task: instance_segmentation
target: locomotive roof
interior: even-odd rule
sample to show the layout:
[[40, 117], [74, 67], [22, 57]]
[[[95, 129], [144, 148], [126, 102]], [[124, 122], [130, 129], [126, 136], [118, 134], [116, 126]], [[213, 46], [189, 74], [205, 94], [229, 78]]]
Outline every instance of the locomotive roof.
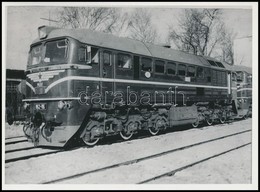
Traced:
[[245, 66], [241, 65], [234, 65], [233, 67], [233, 71], [242, 71], [246, 72], [250, 74], [252, 74], [252, 68], [250, 67]]
[[[144, 43], [140, 41], [128, 38], [115, 36], [114, 35], [101, 32], [94, 31], [87, 29], [65, 29], [55, 28], [50, 31], [48, 35], [48, 39], [60, 37], [64, 36], [64, 37], [68, 36], [78, 40], [81, 42], [100, 47], [110, 48], [111, 49], [120, 50], [140, 55], [148, 56], [170, 60], [189, 64], [193, 64], [201, 66], [206, 66], [218, 69], [222, 68], [213, 66], [208, 62], [209, 59], [216, 61], [212, 58], [203, 56], [199, 56], [172, 49], [149, 43]], [[227, 70], [231, 70], [222, 62], [223, 66], [222, 69], [226, 68]], [[34, 41], [35, 43], [41, 40], [39, 38]]]

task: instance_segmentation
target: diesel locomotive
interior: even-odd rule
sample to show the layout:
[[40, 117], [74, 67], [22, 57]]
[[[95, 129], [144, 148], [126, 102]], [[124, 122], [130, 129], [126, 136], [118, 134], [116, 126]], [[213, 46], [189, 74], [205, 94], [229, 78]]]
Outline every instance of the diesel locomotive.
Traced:
[[167, 46], [160, 46], [142, 42], [127, 38], [117, 37], [113, 35], [84, 29], [64, 29], [45, 26], [40, 26], [38, 30], [38, 37], [30, 46], [28, 62], [26, 73], [26, 97], [23, 101], [27, 117], [27, 121], [24, 127], [24, 134], [37, 146], [51, 146], [64, 147], [75, 141], [82, 141], [89, 146], [93, 146], [101, 139], [108, 136], [119, 135], [125, 140], [130, 139], [135, 133], [145, 130], [153, 136], [167, 128], [172, 129], [178, 125], [191, 124], [194, 128], [203, 123], [210, 125], [215, 122], [223, 123], [235, 116], [248, 116], [251, 102], [249, 92], [251, 88], [249, 75], [245, 76], [246, 72], [209, 57], [192, 55], [181, 51], [174, 50]]

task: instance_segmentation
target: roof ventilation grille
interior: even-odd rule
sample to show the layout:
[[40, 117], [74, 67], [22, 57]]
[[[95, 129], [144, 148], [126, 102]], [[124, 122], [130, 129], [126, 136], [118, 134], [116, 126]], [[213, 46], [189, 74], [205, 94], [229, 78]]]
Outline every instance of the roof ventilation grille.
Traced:
[[166, 45], [162, 45], [162, 47], [167, 48], [171, 48], [171, 45], [165, 44]]

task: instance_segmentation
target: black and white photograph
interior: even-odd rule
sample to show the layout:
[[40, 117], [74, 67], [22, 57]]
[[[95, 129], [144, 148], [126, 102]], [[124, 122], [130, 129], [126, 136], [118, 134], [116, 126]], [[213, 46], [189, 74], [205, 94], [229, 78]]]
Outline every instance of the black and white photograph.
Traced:
[[61, 190], [91, 190], [95, 189], [112, 190], [118, 189], [125, 190], [182, 190], [215, 189], [228, 190], [258, 190], [258, 2], [142, 2], [2, 2], [2, 172], [2, 189], [9, 190]]

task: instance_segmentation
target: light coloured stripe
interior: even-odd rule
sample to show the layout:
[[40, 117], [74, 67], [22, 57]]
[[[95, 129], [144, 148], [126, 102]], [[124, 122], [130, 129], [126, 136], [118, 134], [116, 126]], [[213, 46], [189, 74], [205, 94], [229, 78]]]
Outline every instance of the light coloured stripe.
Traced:
[[46, 93], [53, 87], [62, 82], [70, 80], [84, 80], [93, 81], [110, 82], [125, 83], [134, 84], [138, 84], [157, 85], [174, 86], [189, 87], [201, 87], [205, 88], [224, 89], [228, 89], [228, 87], [209, 86], [205, 85], [198, 85], [188, 84], [170, 83], [163, 82], [147, 81], [134, 80], [116, 79], [92, 77], [74, 76], [69, 76], [58, 80], [49, 85], [46, 89], [45, 92]]
[[242, 89], [238, 89], [237, 92], [239, 92], [243, 91], [248, 90], [252, 91], [252, 88], [240, 88]]
[[31, 84], [26, 81], [26, 85], [30, 87], [33, 92], [35, 93], [35, 89]]
[[[53, 78], [55, 76], [53, 75], [47, 75], [49, 76], [43, 75], [45, 76], [41, 76], [41, 78]], [[32, 76], [34, 77], [28, 77], [32, 80], [39, 79], [39, 76]]]
[[28, 78], [39, 77], [39, 75], [44, 76], [52, 75], [56, 75], [60, 73], [49, 73], [45, 74], [41, 73], [34, 73], [32, 74], [28, 74], [27, 76]]
[[66, 70], [58, 70], [54, 71], [51, 71], [41, 72], [30, 74], [27, 75], [27, 77], [39, 76], [39, 74], [44, 75], [56, 75], [60, 73], [60, 72], [64, 72]]
[[239, 85], [249, 85], [249, 83], [239, 83]]
[[48, 81], [50, 79], [34, 79], [33, 82], [37, 82]]
[[66, 100], [78, 100], [81, 98], [79, 97], [65, 97], [61, 98], [44, 98], [30, 99], [25, 99], [21, 100], [24, 102], [33, 101], [51, 101]]
[[89, 65], [85, 65], [73, 64], [57, 64], [59, 65], [52, 66], [48, 65], [50, 66], [39, 67], [31, 69], [28, 69], [29, 72], [30, 70], [30, 72], [39, 70], [48, 68], [48, 70], [66, 69], [71, 69], [69, 68], [73, 67], [77, 69], [91, 69], [93, 68]]
[[6, 81], [14, 81], [21, 82], [21, 79], [17, 79], [7, 78]]
[[253, 97], [237, 97], [237, 99], [251, 99]]
[[[42, 75], [41, 78], [53, 78], [55, 76], [53, 75]], [[39, 79], [39, 76], [30, 76], [32, 77], [28, 77], [31, 79]], [[56, 73], [55, 75], [57, 75]]]

